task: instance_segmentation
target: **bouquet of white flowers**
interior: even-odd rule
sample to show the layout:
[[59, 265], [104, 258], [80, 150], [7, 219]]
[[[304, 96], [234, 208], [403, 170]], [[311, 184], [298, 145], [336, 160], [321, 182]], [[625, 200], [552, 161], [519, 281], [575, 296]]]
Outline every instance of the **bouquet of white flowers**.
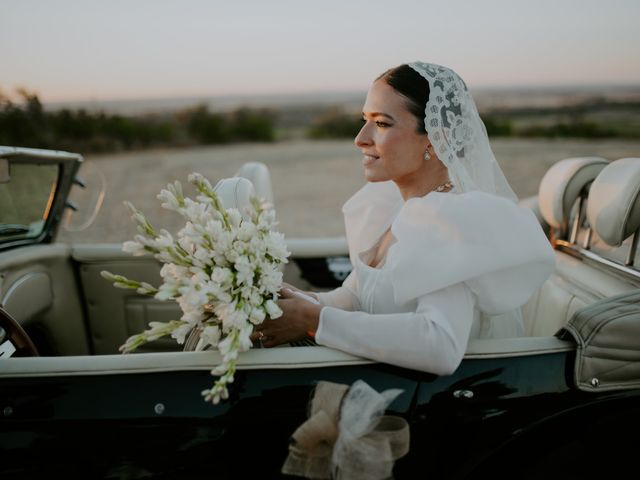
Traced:
[[188, 177], [199, 193], [195, 201], [183, 195], [181, 184], [177, 181], [163, 189], [157, 197], [163, 202], [162, 207], [179, 213], [187, 222], [178, 233], [176, 240], [167, 230], [156, 231], [141, 212], [130, 203], [126, 202], [139, 231], [134, 240], [123, 243], [123, 250], [134, 255], [151, 254], [164, 264], [160, 272], [163, 282], [158, 288], [105, 271], [101, 272], [103, 277], [113, 282], [115, 287], [135, 289], [138, 293], [151, 295], [160, 300], [176, 300], [183, 313], [181, 319], [168, 322], [150, 322], [148, 330], [131, 337], [119, 349], [124, 353], [131, 352], [144, 343], [169, 335], [182, 345], [189, 335], [199, 334], [195, 350], [202, 350], [210, 346], [218, 349], [223, 361], [211, 371], [213, 375], [219, 376], [213, 387], [202, 392], [205, 400], [215, 403], [228, 397], [227, 385], [233, 382], [238, 354], [252, 347], [250, 336], [255, 326], [261, 324], [267, 316], [277, 318], [283, 313], [276, 303], [278, 291], [282, 282], [282, 273], [278, 266], [287, 262], [288, 252], [282, 234], [274, 231], [275, 214], [271, 206], [254, 198], [243, 213], [233, 208], [225, 209], [208, 180], [198, 173], [193, 173]]

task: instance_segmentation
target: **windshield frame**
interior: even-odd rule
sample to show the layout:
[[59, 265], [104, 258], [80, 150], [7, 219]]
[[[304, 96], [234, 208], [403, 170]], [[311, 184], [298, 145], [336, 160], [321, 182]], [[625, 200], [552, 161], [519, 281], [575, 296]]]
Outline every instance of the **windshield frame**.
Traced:
[[57, 165], [58, 173], [55, 187], [52, 191], [53, 196], [45, 216], [43, 219], [44, 223], [38, 235], [24, 235], [10, 236], [6, 238], [0, 238], [0, 251], [4, 251], [21, 246], [34, 244], [51, 243], [55, 238], [57, 231], [62, 219], [68, 195], [73, 185], [75, 176], [84, 159], [82, 155], [68, 152], [49, 150], [16, 147], [0, 146], [0, 159], [6, 159], [13, 164]]

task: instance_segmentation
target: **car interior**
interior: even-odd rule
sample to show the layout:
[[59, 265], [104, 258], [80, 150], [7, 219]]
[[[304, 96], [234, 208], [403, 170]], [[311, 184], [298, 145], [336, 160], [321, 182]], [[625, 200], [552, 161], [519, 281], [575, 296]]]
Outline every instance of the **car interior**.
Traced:
[[[142, 348], [143, 355], [119, 355], [118, 348], [128, 337], [145, 329], [150, 321], [169, 321], [182, 316], [178, 305], [114, 287], [99, 274], [104, 270], [158, 285], [160, 263], [150, 256], [135, 257], [121, 251], [121, 244], [70, 245], [61, 243], [43, 243], [0, 251], [0, 315], [5, 314], [26, 333], [43, 361], [1, 362], [0, 375], [53, 375], [163, 369], [209, 369], [218, 352], [190, 352], [185, 355], [172, 339], [161, 339]], [[470, 339], [465, 359], [545, 354], [576, 349], [572, 342], [555, 336], [577, 310], [598, 300], [637, 289], [640, 284], [640, 272], [634, 265], [640, 216], [640, 157], [610, 161], [596, 157], [581, 157], [562, 160], [554, 165], [542, 179], [537, 199], [526, 199], [521, 203], [534, 211], [555, 247], [556, 270], [523, 308], [526, 336], [517, 338]], [[349, 273], [346, 239], [342, 238], [287, 239], [291, 260], [284, 269], [284, 280], [303, 289], [327, 289], [326, 272], [330, 273], [336, 285]], [[239, 368], [290, 368], [371, 363], [372, 362], [321, 346], [254, 349], [239, 358]], [[236, 176], [250, 181], [258, 197], [273, 201], [269, 170], [263, 163], [251, 162], [242, 167]], [[232, 188], [223, 195], [224, 202], [237, 202], [238, 191]], [[0, 344], [8, 337], [8, 327], [0, 331]]]

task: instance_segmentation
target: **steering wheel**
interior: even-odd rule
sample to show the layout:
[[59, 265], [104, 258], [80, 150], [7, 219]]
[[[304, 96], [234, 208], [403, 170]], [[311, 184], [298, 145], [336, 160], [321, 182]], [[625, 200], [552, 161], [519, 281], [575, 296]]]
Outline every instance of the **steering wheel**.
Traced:
[[31, 339], [20, 325], [7, 311], [0, 307], [0, 358], [17, 357], [29, 357], [40, 356]]

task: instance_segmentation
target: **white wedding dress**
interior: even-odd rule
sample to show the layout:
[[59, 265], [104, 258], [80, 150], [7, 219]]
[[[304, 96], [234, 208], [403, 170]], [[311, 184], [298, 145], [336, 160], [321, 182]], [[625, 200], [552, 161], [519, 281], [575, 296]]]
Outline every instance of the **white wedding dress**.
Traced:
[[[462, 193], [432, 193], [404, 202], [394, 182], [369, 183], [351, 198], [343, 208], [353, 271], [339, 289], [317, 295], [323, 305], [316, 337], [317, 343], [382, 362], [442, 375], [452, 373], [460, 363], [470, 337], [517, 337], [524, 332], [519, 309], [551, 273], [554, 263], [553, 252], [533, 213], [504, 198], [477, 191]], [[382, 263], [376, 269], [369, 265], [380, 238], [389, 227], [395, 240]]]

